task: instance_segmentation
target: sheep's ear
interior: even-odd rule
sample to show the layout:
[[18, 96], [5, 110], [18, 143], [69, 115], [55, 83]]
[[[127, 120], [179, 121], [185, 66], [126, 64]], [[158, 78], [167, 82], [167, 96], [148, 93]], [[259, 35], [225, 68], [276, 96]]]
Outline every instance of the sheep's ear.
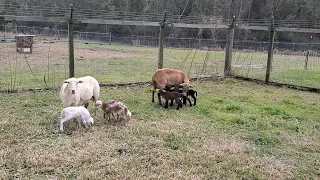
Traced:
[[79, 81], [77, 82], [79, 83], [83, 83], [83, 81], [81, 80]]

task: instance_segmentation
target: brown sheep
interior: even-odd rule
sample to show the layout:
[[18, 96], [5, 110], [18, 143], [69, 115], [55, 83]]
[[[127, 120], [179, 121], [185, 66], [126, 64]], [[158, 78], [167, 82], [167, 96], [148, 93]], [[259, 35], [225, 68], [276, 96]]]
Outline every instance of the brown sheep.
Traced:
[[159, 95], [161, 96], [166, 100], [164, 108], [168, 108], [168, 103], [170, 99], [173, 102], [174, 99], [177, 104], [178, 104], [176, 109], [179, 110], [179, 107], [182, 107], [182, 103], [181, 101], [183, 97], [183, 94], [175, 91], [170, 91], [160, 90], [158, 94]]
[[[152, 102], [154, 102], [154, 92], [155, 94], [157, 88], [161, 90], [164, 90], [166, 86], [172, 87], [177, 85], [181, 87], [182, 87], [182, 95], [185, 96], [187, 95], [187, 91], [189, 87], [190, 83], [188, 76], [182, 71], [174, 69], [162, 68], [164, 69], [159, 69], [154, 72], [152, 78], [153, 89], [152, 94]], [[158, 95], [159, 105], [161, 105], [161, 100], [159, 92]], [[187, 103], [185, 102], [184, 102], [185, 104]]]

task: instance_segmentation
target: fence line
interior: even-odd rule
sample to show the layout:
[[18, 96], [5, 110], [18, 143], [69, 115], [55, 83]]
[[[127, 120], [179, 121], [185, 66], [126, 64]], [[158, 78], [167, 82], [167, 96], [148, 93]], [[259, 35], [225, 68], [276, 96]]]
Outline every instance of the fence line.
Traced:
[[[159, 37], [143, 36], [115, 36], [108, 32], [92, 32], [74, 31], [75, 38], [79, 40], [95, 41], [103, 43], [116, 43], [129, 44], [135, 46], [151, 46], [158, 47]], [[190, 48], [198, 48], [196, 49], [210, 48], [216, 50], [224, 50], [226, 43], [226, 39], [214, 39], [192, 38], [181, 38], [165, 37], [165, 47]], [[63, 29], [55, 29], [24, 26], [2, 25], [0, 29], [2, 32], [1, 40], [5, 40], [5, 38], [10, 38], [5, 36], [6, 33], [12, 33], [16, 34], [20, 33], [25, 34], [31, 34], [39, 36], [53, 36], [59, 39], [67, 39], [68, 35], [68, 31]], [[320, 43], [313, 42], [307, 43], [285, 42], [275, 42], [274, 45], [276, 54], [279, 50], [279, 53], [286, 51], [301, 51], [312, 50], [317, 51], [320, 47]], [[236, 50], [243, 50], [268, 51], [268, 41], [264, 41], [234, 40], [233, 48]]]
[[[1, 26], [2, 32], [0, 36], [1, 41], [7, 41], [7, 43], [1, 43], [1, 56], [0, 60], [2, 76], [0, 80], [0, 90], [16, 88], [39, 88], [42, 85], [29, 84], [30, 87], [22, 84], [26, 81], [24, 75], [28, 66], [36, 73], [37, 79], [49, 81], [50, 86], [56, 86], [66, 77], [68, 56], [67, 49], [67, 31], [62, 29], [54, 29], [23, 26]], [[141, 62], [146, 71], [139, 73], [132, 73], [132, 77], [136, 76], [142, 79], [130, 78], [121, 78], [117, 81], [112, 80], [112, 83], [129, 82], [148, 80], [145, 75], [156, 69], [157, 63], [154, 48], [152, 53], [147, 56], [141, 54], [145, 53], [146, 48], [141, 48], [138, 50], [124, 50], [116, 51], [108, 48], [107, 53], [102, 50], [102, 47], [95, 47], [98, 45], [110, 45], [125, 44], [135, 47], [158, 47], [159, 42], [158, 37], [142, 36], [130, 36], [124, 37], [118, 36], [114, 36], [110, 33], [88, 32], [75, 31], [75, 40], [77, 43], [76, 47], [81, 49], [76, 49], [76, 71], [80, 74], [103, 72], [107, 69], [109, 71], [122, 76], [121, 72], [128, 68], [139, 72], [142, 69], [136, 68]], [[223, 75], [226, 40], [222, 39], [180, 38], [167, 37], [165, 40], [165, 57], [164, 66], [189, 71], [191, 77], [218, 76]], [[272, 68], [271, 81], [283, 83], [290, 83], [302, 86], [308, 86], [312, 88], [319, 88], [318, 84], [308, 82], [313, 74], [317, 74], [320, 68], [319, 54], [319, 50], [320, 43], [297, 43], [275, 42], [274, 57], [274, 62]], [[231, 66], [231, 75], [263, 80], [265, 76], [266, 56], [268, 42], [243, 41], [235, 40], [233, 46], [233, 58]], [[34, 48], [35, 52], [31, 55], [16, 54], [14, 50], [14, 43], [9, 43], [14, 40], [14, 35], [18, 33], [33, 34], [37, 35]], [[198, 49], [195, 56], [185, 57], [191, 49]], [[33, 61], [40, 60], [42, 67]], [[186, 63], [181, 67], [181, 62], [186, 58]], [[85, 67], [91, 67], [89, 72], [84, 70]], [[96, 64], [97, 61], [102, 61], [103, 65]], [[9, 85], [16, 78], [14, 86]], [[11, 57], [15, 57], [14, 61], [8, 61]], [[137, 60], [136, 56], [145, 60]], [[106, 58], [107, 63], [101, 60]], [[137, 55], [136, 51], [143, 53]], [[100, 82], [109, 83], [104, 80]], [[207, 52], [210, 53], [207, 59]], [[194, 64], [190, 63], [195, 59]], [[103, 70], [103, 66], [108, 67]], [[171, 47], [176, 48], [180, 49], [171, 49]], [[39, 54], [43, 54], [41, 58]], [[300, 77], [300, 81], [296, 79]]]
[[[101, 10], [85, 9], [74, 8], [73, 19], [80, 22], [83, 20], [98, 19], [102, 20], [106, 19], [111, 20], [142, 21], [151, 22], [162, 22], [164, 14], [148, 13], [130, 12]], [[70, 9], [63, 7], [53, 7], [31, 6], [27, 6], [24, 4], [19, 5], [1, 4], [0, 7], [0, 15], [5, 17], [6, 16], [14, 16], [21, 17], [21, 16], [37, 18], [38, 17], [53, 18], [58, 21], [62, 21], [66, 22], [70, 14]], [[230, 19], [224, 19], [215, 17], [203, 16], [193, 16], [177, 15], [167, 14], [167, 23], [202, 24], [202, 25], [209, 24], [213, 24], [224, 25], [226, 28], [230, 23]], [[302, 20], [275, 20], [275, 27], [296, 28], [301, 28], [320, 29], [320, 21]], [[257, 26], [270, 27], [270, 21], [265, 19], [238, 19], [237, 23], [239, 27], [250, 26], [252, 27]]]

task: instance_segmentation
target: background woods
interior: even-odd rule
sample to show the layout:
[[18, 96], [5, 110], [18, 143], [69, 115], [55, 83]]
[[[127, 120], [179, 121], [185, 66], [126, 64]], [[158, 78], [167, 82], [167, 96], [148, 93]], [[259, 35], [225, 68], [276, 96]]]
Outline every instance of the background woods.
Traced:
[[[193, 16], [208, 16], [219, 19], [227, 19], [235, 15], [237, 19], [254, 19], [269, 20], [273, 15], [276, 20], [301, 20], [315, 22], [319, 20], [320, 6], [320, 2], [315, 0], [169, 0], [93, 0], [89, 1], [81, 0], [57, 0], [53, 1], [49, 0], [0, 0], [0, 4], [15, 5], [22, 5], [25, 7], [31, 6], [54, 7], [69, 8], [69, 4], [74, 4], [75, 8], [111, 11], [149, 13], [161, 14], [166, 10], [170, 15]], [[171, 37], [198, 37], [212, 39], [225, 38], [225, 34], [210, 30], [187, 29], [171, 28], [167, 27], [165, 35]], [[158, 36], [158, 28], [156, 27], [122, 26], [110, 25], [106, 30], [119, 36], [133, 35], [137, 36], [141, 35], [146, 36]], [[277, 33], [275, 40], [287, 42], [309, 42], [311, 34], [307, 34], [300, 36], [296, 36], [292, 33]], [[252, 32], [249, 30], [242, 30], [235, 34], [235, 38], [241, 40], [250, 40], [265, 41], [269, 37], [258, 32]], [[75, 30], [88, 31], [105, 32], [107, 27], [103, 25], [81, 24], [75, 24]], [[37, 26], [48, 26], [51, 28], [66, 28], [66, 24], [60, 23], [49, 23], [19, 22], [18, 25]], [[313, 41], [319, 37], [313, 35]]]

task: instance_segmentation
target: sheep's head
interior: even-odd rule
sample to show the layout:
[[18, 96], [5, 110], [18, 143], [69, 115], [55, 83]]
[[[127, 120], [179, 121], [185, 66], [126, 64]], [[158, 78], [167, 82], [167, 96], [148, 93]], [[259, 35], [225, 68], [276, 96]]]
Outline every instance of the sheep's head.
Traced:
[[97, 108], [101, 107], [102, 106], [102, 102], [103, 101], [100, 100], [96, 101], [95, 106]]
[[94, 124], [94, 121], [92, 117], [91, 116], [89, 120], [91, 124]]
[[75, 94], [76, 92], [78, 83], [83, 83], [83, 81], [79, 81], [75, 78], [71, 78], [69, 79], [64, 81], [65, 84], [66, 82], [67, 86], [66, 90], [70, 91], [72, 93], [70, 94]]
[[189, 85], [187, 84], [183, 84], [185, 83], [179, 85], [179, 89], [182, 89], [182, 94], [183, 96], [187, 96], [187, 92], [189, 88]]

